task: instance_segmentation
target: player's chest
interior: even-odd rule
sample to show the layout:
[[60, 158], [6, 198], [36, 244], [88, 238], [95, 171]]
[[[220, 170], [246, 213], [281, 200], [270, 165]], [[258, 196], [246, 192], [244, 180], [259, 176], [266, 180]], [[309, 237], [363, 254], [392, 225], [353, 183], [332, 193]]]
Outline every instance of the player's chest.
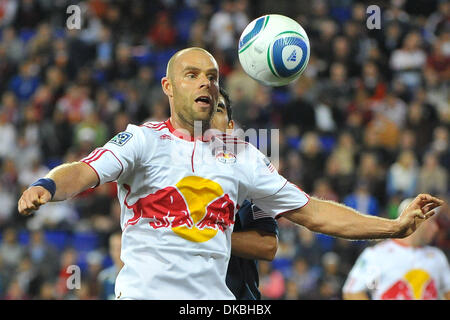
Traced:
[[439, 272], [435, 258], [432, 252], [415, 252], [412, 250], [409, 252], [404, 252], [399, 254], [392, 259], [383, 264], [382, 281], [382, 286], [381, 295], [382, 299], [436, 299], [438, 295], [437, 291], [439, 278]]
[[232, 150], [208, 143], [197, 141], [187, 143], [184, 141], [166, 139], [165, 143], [160, 143], [158, 151], [152, 157], [151, 161], [148, 161], [144, 166], [147, 173], [152, 176], [166, 176], [167, 178], [180, 176], [193, 175], [213, 179], [232, 181], [236, 181], [242, 179], [242, 175], [238, 175], [240, 171], [245, 170], [237, 157], [237, 153]]

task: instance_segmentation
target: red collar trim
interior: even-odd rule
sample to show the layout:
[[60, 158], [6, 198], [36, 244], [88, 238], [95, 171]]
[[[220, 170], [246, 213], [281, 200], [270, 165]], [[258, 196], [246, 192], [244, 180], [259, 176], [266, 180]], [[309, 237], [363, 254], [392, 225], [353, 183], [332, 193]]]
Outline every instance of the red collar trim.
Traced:
[[393, 242], [398, 245], [404, 247], [413, 247], [403, 242], [396, 239], [392, 239]]
[[170, 118], [164, 122], [171, 133], [177, 137], [186, 141], [193, 142], [195, 141], [193, 140], [200, 140], [203, 142], [208, 142], [212, 139], [204, 139], [204, 137], [199, 138], [195, 139], [189, 133], [185, 134], [185, 130], [178, 130], [174, 128], [171, 122]]
[[416, 246], [410, 245], [404, 242], [397, 239], [392, 239], [393, 242], [398, 245], [406, 248], [419, 248], [422, 246]]

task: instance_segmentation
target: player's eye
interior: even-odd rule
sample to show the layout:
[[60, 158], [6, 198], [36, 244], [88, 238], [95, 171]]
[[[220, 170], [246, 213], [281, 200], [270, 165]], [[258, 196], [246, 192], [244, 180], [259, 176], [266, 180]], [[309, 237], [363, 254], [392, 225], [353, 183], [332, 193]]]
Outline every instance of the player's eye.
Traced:
[[187, 76], [186, 77], [190, 79], [193, 79], [197, 76], [193, 73], [189, 73], [185, 75]]
[[208, 78], [208, 80], [212, 81], [216, 81], [217, 79], [218, 78], [214, 75], [209, 75]]

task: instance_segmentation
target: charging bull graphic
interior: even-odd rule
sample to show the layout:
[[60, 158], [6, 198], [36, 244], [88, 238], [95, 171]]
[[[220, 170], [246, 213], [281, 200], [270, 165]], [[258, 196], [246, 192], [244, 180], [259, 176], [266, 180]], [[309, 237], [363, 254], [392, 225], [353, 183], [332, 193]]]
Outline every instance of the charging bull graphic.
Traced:
[[229, 195], [224, 193], [220, 185], [212, 180], [194, 176], [190, 176], [182, 179], [174, 186], [170, 186], [157, 191], [140, 199], [131, 205], [126, 201], [131, 191], [129, 185], [123, 185], [128, 192], [124, 200], [126, 207], [132, 210], [135, 215], [127, 221], [125, 226], [134, 225], [143, 218], [150, 219], [149, 224], [153, 229], [166, 228], [170, 228], [178, 235], [188, 240], [196, 242], [202, 242], [207, 241], [215, 236], [219, 230], [223, 232], [234, 223], [235, 206]]
[[381, 298], [381, 299], [386, 300], [434, 300], [438, 298], [438, 292], [436, 287], [435, 282], [425, 270], [419, 269], [414, 269], [406, 273], [403, 278], [392, 285], [389, 289], [385, 291]]

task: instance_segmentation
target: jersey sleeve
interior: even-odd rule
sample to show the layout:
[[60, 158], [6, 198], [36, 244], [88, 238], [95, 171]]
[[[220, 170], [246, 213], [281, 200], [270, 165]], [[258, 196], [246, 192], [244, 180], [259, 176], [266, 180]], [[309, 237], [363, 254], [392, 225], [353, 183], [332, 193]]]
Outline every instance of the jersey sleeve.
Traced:
[[129, 172], [134, 170], [135, 167], [139, 162], [143, 148], [144, 135], [138, 126], [129, 124], [125, 131], [119, 133], [115, 136], [102, 147], [97, 148], [86, 157], [80, 160], [82, 162], [88, 165], [97, 173], [99, 180], [98, 185], [113, 181], [115, 181]]
[[374, 272], [374, 266], [372, 263], [373, 249], [370, 247], [364, 250], [361, 254], [356, 261], [347, 278], [344, 284], [342, 289], [343, 293], [354, 293], [365, 292], [374, 287], [375, 287], [379, 273]]
[[298, 187], [280, 175], [276, 169], [269, 160], [257, 149], [252, 146], [253, 152], [253, 163], [255, 163], [253, 170], [253, 180], [249, 188], [249, 197], [252, 202], [264, 212], [274, 218], [280, 217], [279, 215], [288, 211], [300, 208], [306, 205], [309, 201], [310, 197]]

